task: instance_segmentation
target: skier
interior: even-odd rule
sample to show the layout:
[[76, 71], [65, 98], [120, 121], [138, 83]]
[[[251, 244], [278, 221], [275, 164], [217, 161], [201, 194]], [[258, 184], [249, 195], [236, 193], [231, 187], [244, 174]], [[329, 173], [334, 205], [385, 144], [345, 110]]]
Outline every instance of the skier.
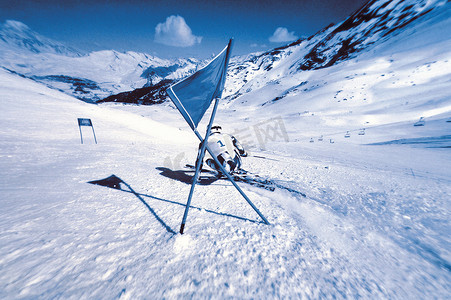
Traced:
[[[207, 144], [213, 153], [217, 158], [227, 172], [232, 173], [241, 173], [241, 157], [245, 157], [248, 155], [242, 146], [235, 137], [228, 134], [223, 134], [221, 126], [217, 125], [212, 125], [211, 131]], [[219, 167], [211, 156], [207, 150], [205, 156], [205, 161], [207, 165], [218, 172], [218, 175], [221, 175], [222, 173]], [[199, 145], [200, 150], [201, 145]]]

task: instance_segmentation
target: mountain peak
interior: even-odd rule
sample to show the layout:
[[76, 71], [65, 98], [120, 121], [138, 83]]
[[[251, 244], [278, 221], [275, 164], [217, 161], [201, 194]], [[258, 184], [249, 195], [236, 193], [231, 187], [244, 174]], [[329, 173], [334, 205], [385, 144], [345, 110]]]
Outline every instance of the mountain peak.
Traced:
[[76, 50], [70, 47], [68, 47], [58, 42], [52, 40], [39, 34], [31, 29], [25, 24], [19, 21], [13, 20], [7, 20], [4, 24], [0, 24], [0, 51], [11, 50], [15, 52], [21, 51], [19, 52], [46, 53], [60, 54], [70, 56], [80, 56], [80, 53]]
[[2, 30], [6, 29], [7, 30], [23, 31], [30, 30], [30, 28], [25, 24], [19, 21], [13, 20], [6, 20], [4, 24], [1, 27]]

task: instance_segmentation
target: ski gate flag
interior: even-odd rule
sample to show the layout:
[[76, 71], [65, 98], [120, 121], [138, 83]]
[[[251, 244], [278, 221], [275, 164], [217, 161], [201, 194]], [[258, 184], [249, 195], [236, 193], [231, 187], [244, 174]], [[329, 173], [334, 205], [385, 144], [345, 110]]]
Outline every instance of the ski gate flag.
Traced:
[[199, 70], [189, 77], [173, 85], [167, 89], [167, 93], [191, 128], [194, 130], [201, 120], [206, 111], [209, 107], [213, 99], [221, 97], [226, 77], [227, 67], [232, 45], [232, 38], [229, 43], [207, 66]]
[[[228, 63], [231, 51], [232, 39], [230, 39], [228, 45], [206, 66], [187, 78], [173, 85], [167, 89], [167, 93], [196, 135], [201, 141], [201, 147], [198, 153], [197, 161], [203, 161], [205, 151], [208, 151], [213, 158], [223, 174], [230, 180], [233, 185], [257, 213], [263, 219], [266, 224], [270, 224], [267, 220], [255, 206], [230, 175], [224, 168], [221, 163], [212, 151], [208, 145], [208, 139], [222, 92], [224, 87], [226, 76]], [[196, 162], [196, 170], [192, 182], [179, 233], [183, 234], [193, 193], [201, 171], [200, 164]], [[216, 99], [207, 129], [205, 139], [198, 132], [197, 127], [209, 106], [214, 99]]]

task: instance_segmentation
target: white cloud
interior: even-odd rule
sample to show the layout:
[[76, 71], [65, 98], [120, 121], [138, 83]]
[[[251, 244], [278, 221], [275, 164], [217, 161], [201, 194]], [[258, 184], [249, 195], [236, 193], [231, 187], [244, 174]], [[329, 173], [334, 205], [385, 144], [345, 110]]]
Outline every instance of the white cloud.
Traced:
[[298, 37], [293, 33], [295, 32], [289, 32], [287, 28], [283, 27], [279, 27], [275, 30], [274, 34], [270, 37], [269, 36], [269, 41], [274, 43], [287, 42], [293, 41], [298, 39]]
[[202, 37], [200, 37], [193, 35], [191, 29], [186, 23], [183, 17], [179, 16], [172, 15], [167, 17], [165, 23], [159, 23], [155, 28], [155, 42], [171, 46], [180, 47], [187, 47], [192, 46], [196, 44], [201, 43]]

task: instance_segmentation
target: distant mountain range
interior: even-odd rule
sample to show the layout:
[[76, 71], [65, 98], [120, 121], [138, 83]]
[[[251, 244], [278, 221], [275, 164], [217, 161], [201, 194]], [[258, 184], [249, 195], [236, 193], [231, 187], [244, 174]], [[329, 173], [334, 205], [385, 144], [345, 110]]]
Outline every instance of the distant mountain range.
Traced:
[[86, 54], [40, 35], [21, 22], [9, 20], [0, 26], [0, 66], [6, 69], [45, 84], [50, 87], [63, 91], [85, 101], [94, 102], [114, 94], [154, 85], [164, 79], [171, 80], [176, 80], [193, 73], [202, 62], [195, 59], [183, 59], [171, 60], [163, 59], [142, 53], [130, 52], [122, 53], [112, 50], [98, 51]]
[[300, 39], [287, 45], [257, 55], [253, 55], [243, 60], [233, 60], [230, 66], [228, 82], [234, 84], [227, 84], [227, 95], [229, 99], [235, 99], [263, 85], [274, 83], [278, 78], [299, 72], [329, 67], [349, 59], [354, 58], [364, 52], [370, 51], [373, 47], [396, 36], [405, 29], [416, 22], [427, 21], [427, 15], [434, 10], [450, 2], [445, 0], [371, 0], [341, 23], [335, 25], [331, 24], [316, 34], [306, 39]]
[[[174, 80], [178, 80], [191, 74], [205, 63], [194, 59], [167, 60], [142, 53], [130, 52], [122, 53], [112, 50], [99, 51], [86, 54], [40, 35], [21, 22], [8, 20], [0, 28], [0, 66], [4, 68], [65, 92], [83, 100], [92, 102], [107, 101], [148, 104], [164, 101], [165, 90]], [[341, 23], [329, 26], [307, 39], [300, 39], [285, 46], [273, 49], [263, 53], [253, 54], [243, 57], [233, 57], [229, 67], [224, 96], [230, 101], [265, 85], [276, 83], [279, 78], [300, 72], [329, 67], [369, 51], [376, 45], [392, 38], [416, 22], [420, 22], [437, 7], [450, 4], [447, 0], [372, 0]], [[294, 90], [300, 83], [297, 83], [293, 86]]]
[[75, 49], [66, 46], [61, 43], [54, 41], [39, 34], [30, 29], [28, 26], [18, 21], [11, 20], [7, 20], [4, 24], [0, 24], [0, 48], [3, 52], [8, 51], [12, 51], [26, 53], [50, 53], [59, 55], [63, 55], [71, 57], [77, 57], [82, 56], [81, 52]]

